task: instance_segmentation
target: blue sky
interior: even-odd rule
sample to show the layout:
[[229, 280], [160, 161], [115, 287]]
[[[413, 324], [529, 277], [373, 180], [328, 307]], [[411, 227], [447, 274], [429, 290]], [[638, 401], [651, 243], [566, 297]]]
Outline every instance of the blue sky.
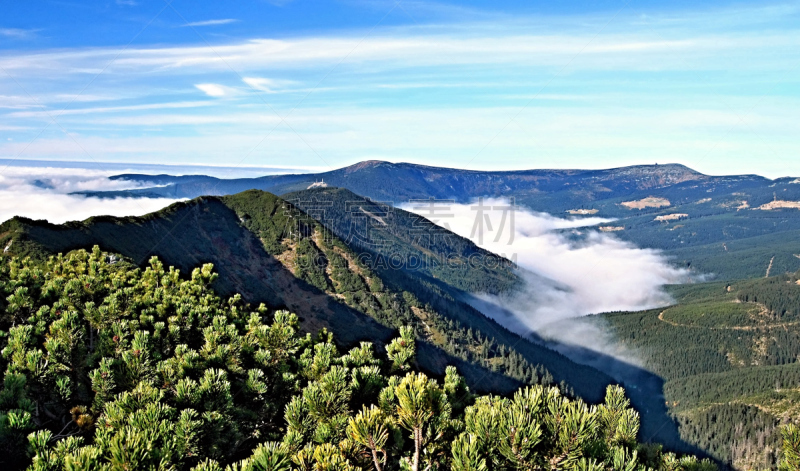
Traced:
[[50, 160], [106, 162], [332, 169], [370, 158], [477, 169], [555, 168], [600, 168], [641, 163], [679, 162], [713, 174], [757, 173], [775, 177], [800, 173], [800, 3], [666, 2], [645, 1], [551, 2], [474, 1], [457, 3], [383, 0], [328, 2], [297, 1], [113, 1], [5, 2], [0, 17], [0, 159]]

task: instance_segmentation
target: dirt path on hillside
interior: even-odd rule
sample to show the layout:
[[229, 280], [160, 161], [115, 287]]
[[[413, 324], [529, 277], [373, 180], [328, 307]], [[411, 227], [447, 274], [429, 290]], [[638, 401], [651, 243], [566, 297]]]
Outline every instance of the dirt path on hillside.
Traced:
[[[709, 330], [723, 330], [746, 331], [756, 331], [760, 329], [771, 329], [782, 328], [788, 331], [788, 327], [791, 326], [799, 325], [800, 321], [796, 321], [774, 324], [764, 324], [752, 326], [730, 326], [710, 327], [695, 325], [677, 323], [664, 318], [664, 314], [666, 310], [659, 312], [658, 318], [659, 320], [672, 326], [678, 327], [693, 328]], [[768, 313], [765, 305], [757, 304], [762, 309], [761, 314]]]

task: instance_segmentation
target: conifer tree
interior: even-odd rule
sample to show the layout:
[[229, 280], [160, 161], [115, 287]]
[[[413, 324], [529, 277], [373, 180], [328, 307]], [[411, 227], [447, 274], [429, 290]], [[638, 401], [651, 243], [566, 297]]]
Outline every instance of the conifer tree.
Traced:
[[413, 452], [409, 462], [411, 471], [419, 471], [421, 456], [424, 450], [427, 456], [429, 469], [436, 458], [436, 454], [439, 450], [434, 445], [446, 435], [450, 423], [450, 416], [451, 408], [444, 392], [436, 383], [425, 375], [420, 373], [408, 373], [395, 389], [395, 396], [397, 401], [396, 414], [399, 425], [411, 433], [411, 437], [413, 444]]
[[415, 351], [415, 336], [412, 328], [403, 326], [400, 330], [400, 337], [393, 340], [387, 347], [388, 358], [393, 361], [393, 365], [396, 370], [400, 371], [409, 370], [414, 359]]
[[782, 434], [783, 444], [782, 448], [783, 456], [779, 466], [779, 471], [795, 471], [800, 469], [800, 428], [793, 424], [789, 424], [782, 429]]
[[354, 418], [350, 419], [348, 426], [348, 433], [351, 439], [367, 449], [371, 454], [376, 471], [382, 471], [387, 458], [386, 447], [389, 437], [389, 431], [386, 425], [386, 418], [382, 410], [372, 405], [368, 410], [365, 406]]

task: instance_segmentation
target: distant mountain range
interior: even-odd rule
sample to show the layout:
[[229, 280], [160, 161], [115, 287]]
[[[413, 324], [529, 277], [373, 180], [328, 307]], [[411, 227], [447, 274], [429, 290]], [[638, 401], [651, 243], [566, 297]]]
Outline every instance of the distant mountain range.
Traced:
[[578, 202], [627, 195], [641, 191], [668, 187], [687, 182], [727, 181], [731, 179], [761, 183], [768, 180], [755, 176], [729, 177], [709, 177], [679, 164], [636, 166], [605, 170], [558, 170], [478, 171], [436, 167], [415, 164], [386, 162], [372, 160], [331, 171], [313, 174], [271, 175], [258, 178], [224, 179], [201, 175], [172, 176], [166, 175], [122, 174], [110, 179], [136, 182], [146, 188], [106, 192], [91, 191], [74, 193], [102, 197], [132, 196], [149, 197], [191, 198], [204, 195], [221, 195], [232, 194], [249, 189], [258, 189], [278, 194], [307, 189], [315, 185], [347, 188], [355, 193], [380, 201], [399, 203], [418, 198], [436, 198], [463, 201], [482, 196], [500, 197], [514, 195], [522, 205], [535, 201], [547, 193], [559, 201], [565, 197]]
[[755, 175], [708, 176], [679, 164], [633, 166], [603, 170], [560, 170], [476, 171], [377, 161], [366, 161], [345, 168], [314, 174], [276, 175], [254, 178], [228, 180], [199, 175], [180, 176], [127, 174], [111, 177], [143, 188], [129, 190], [80, 192], [75, 194], [99, 197], [150, 197], [193, 198], [203, 195], [228, 195], [251, 189], [257, 189], [281, 195], [317, 188], [344, 188], [376, 202], [394, 205], [416, 199], [449, 199], [464, 203], [480, 197], [514, 198], [516, 204], [527, 209], [568, 217], [598, 216], [615, 220], [596, 227], [643, 247], [661, 249], [678, 264], [723, 279], [763, 276], [771, 259], [773, 274], [800, 270], [800, 247], [796, 243], [800, 236], [800, 179], [784, 178], [773, 180]]

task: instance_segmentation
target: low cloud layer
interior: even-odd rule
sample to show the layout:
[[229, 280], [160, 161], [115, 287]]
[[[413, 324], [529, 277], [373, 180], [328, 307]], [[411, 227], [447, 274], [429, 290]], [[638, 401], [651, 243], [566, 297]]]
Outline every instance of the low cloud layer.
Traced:
[[45, 219], [55, 224], [76, 220], [82, 220], [92, 216], [103, 215], [124, 216], [141, 215], [158, 210], [176, 201], [172, 199], [138, 199], [128, 198], [102, 199], [68, 195], [72, 192], [94, 190], [118, 190], [131, 188], [131, 182], [112, 181], [107, 178], [112, 172], [79, 168], [34, 167], [8, 166], [0, 171], [0, 222], [5, 221], [15, 216], [22, 216], [34, 219]]
[[[527, 282], [525, 291], [512, 296], [501, 297], [478, 294], [475, 306], [509, 328], [523, 335], [533, 333], [545, 338], [593, 349], [620, 358], [630, 359], [632, 355], [616, 344], [596, 319], [590, 322], [580, 319], [588, 314], [627, 310], [641, 310], [666, 305], [671, 299], [662, 289], [664, 285], [690, 281], [688, 271], [673, 267], [659, 251], [639, 248], [612, 235], [587, 228], [610, 220], [592, 217], [566, 219], [519, 209], [514, 212], [514, 222], [512, 228], [510, 213], [502, 224], [503, 208], [510, 204], [504, 200], [483, 200], [482, 206], [496, 208], [484, 211], [481, 224], [475, 205], [449, 205], [449, 217], [443, 217], [435, 222], [477, 243], [486, 249], [516, 260], [520, 268], [520, 273]], [[483, 243], [478, 241], [480, 225], [484, 228]]]

